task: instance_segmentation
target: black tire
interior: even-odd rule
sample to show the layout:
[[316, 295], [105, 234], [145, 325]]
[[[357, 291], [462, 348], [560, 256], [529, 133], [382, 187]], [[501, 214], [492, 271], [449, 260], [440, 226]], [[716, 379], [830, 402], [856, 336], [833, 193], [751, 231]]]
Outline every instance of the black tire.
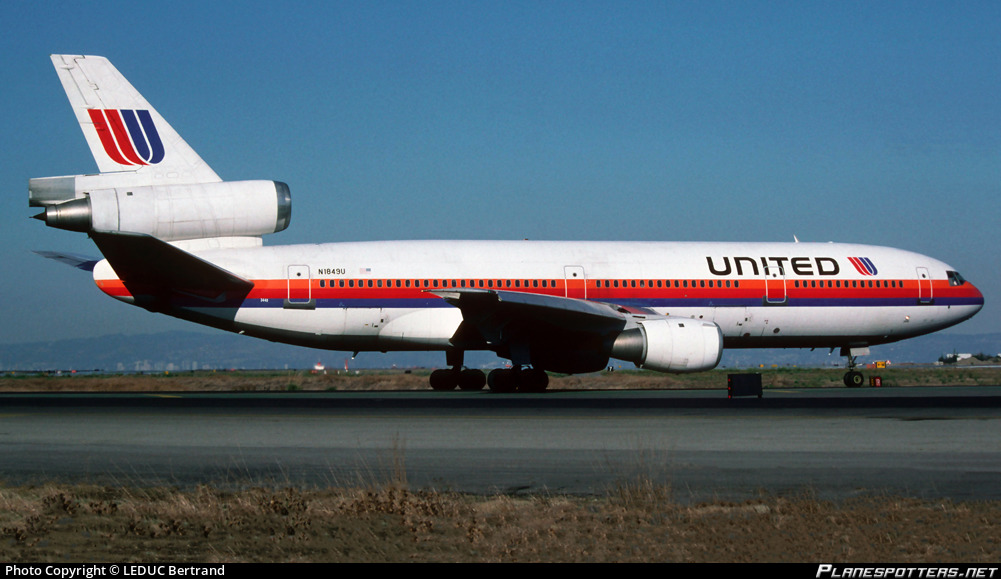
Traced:
[[844, 383], [846, 387], [852, 388], [861, 387], [864, 382], [864, 377], [862, 373], [855, 371], [848, 371], [844, 376]]
[[468, 369], [462, 371], [459, 376], [458, 383], [459, 388], [464, 391], [477, 391], [483, 389], [487, 381], [486, 376], [483, 372], [479, 370]]
[[450, 370], [439, 369], [432, 372], [429, 378], [429, 382], [432, 389], [438, 391], [450, 391], [455, 389], [458, 384], [458, 373], [454, 371]]
[[532, 368], [520, 371], [518, 390], [522, 392], [526, 392], [535, 393], [544, 392], [548, 386], [549, 380], [548, 374], [544, 370]]
[[517, 388], [517, 381], [513, 371], [508, 369], [497, 369], [490, 372], [487, 378], [487, 384], [492, 392], [501, 393], [506, 393], [515, 392]]

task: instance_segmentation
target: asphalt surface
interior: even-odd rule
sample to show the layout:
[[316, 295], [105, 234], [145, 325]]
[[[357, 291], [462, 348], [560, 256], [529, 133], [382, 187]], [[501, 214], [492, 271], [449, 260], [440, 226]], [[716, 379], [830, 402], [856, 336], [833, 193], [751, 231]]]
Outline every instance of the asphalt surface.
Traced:
[[883, 493], [958, 500], [1001, 499], [1001, 387], [767, 390], [763, 398], [727, 399], [724, 390], [571, 392], [501, 395], [484, 392], [378, 392], [270, 393], [0, 394], [0, 480], [7, 484], [35, 484], [48, 481], [121, 485], [220, 486], [279, 485], [316, 486], [371, 485], [404, 478], [411, 487], [481, 493], [596, 493], [648, 481], [671, 486], [678, 500], [742, 499], [760, 494], [809, 494], [824, 498], [844, 498], [860, 494]]

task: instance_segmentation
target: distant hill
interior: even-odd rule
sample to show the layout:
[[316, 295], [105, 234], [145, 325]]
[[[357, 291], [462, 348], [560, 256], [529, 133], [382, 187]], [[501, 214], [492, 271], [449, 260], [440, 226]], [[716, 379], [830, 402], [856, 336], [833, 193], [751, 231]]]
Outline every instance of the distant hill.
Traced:
[[[94, 338], [0, 345], [0, 370], [98, 370], [111, 372], [122, 371], [176, 371], [196, 369], [307, 369], [319, 362], [332, 369], [341, 368], [352, 353], [312, 349], [275, 343], [229, 333], [168, 332], [142, 335], [111, 335]], [[939, 333], [872, 348], [872, 355], [860, 361], [889, 360], [895, 363], [932, 363], [942, 355], [954, 353], [1001, 353], [1001, 333], [968, 335]], [[756, 349], [752, 350], [726, 350], [720, 365], [727, 368], [749, 368], [764, 364], [810, 366], [842, 365], [844, 361], [836, 350], [830, 356], [827, 350], [785, 349]], [[386, 354], [365, 352], [349, 362], [351, 368], [444, 367], [444, 355], [439, 352], [395, 352]], [[466, 364], [472, 367], [497, 367], [506, 362], [491, 353], [467, 353]], [[630, 368], [633, 364], [618, 362], [624, 368]]]

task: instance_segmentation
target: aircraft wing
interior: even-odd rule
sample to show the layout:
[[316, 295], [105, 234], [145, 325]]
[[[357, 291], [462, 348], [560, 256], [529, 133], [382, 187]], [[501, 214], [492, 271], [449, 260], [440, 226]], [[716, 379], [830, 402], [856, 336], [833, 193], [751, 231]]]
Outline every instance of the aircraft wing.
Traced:
[[625, 322], [625, 316], [608, 304], [563, 297], [506, 291], [469, 288], [453, 288], [431, 292], [463, 311], [464, 317], [468, 313], [473, 318], [496, 315], [511, 319], [524, 318], [541, 322], [568, 330], [602, 332], [621, 329]]
[[133, 296], [144, 296], [159, 297], [172, 293], [184, 295], [216, 303], [222, 302], [226, 298], [244, 297], [254, 287], [254, 283], [154, 237], [145, 234], [92, 232], [91, 237], [123, 283]]
[[432, 292], [462, 311], [463, 321], [451, 342], [458, 348], [486, 347], [512, 359], [515, 364], [533, 364], [556, 370], [561, 366], [579, 364], [581, 359], [595, 360], [592, 364], [594, 370], [605, 368], [612, 342], [628, 323], [629, 314], [609, 304], [556, 296], [474, 288], [451, 288]]

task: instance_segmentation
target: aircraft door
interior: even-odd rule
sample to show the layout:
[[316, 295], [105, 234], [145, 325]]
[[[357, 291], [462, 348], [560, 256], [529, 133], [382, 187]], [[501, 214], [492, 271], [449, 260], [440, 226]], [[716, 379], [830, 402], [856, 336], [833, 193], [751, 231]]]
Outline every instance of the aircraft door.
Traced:
[[297, 308], [311, 307], [314, 303], [311, 296], [310, 271], [309, 266], [301, 265], [291, 265], [287, 267], [287, 274], [288, 290], [287, 299], [285, 303], [286, 307]]
[[776, 305], [785, 304], [787, 300], [786, 289], [786, 281], [784, 275], [784, 269], [780, 266], [767, 266], [765, 269], [765, 303], [768, 305]]
[[924, 267], [917, 267], [918, 288], [918, 304], [929, 304], [933, 303], [932, 285], [928, 269]]
[[586, 280], [584, 268], [581, 266], [564, 266], [564, 272], [565, 276], [566, 298], [586, 299]]

